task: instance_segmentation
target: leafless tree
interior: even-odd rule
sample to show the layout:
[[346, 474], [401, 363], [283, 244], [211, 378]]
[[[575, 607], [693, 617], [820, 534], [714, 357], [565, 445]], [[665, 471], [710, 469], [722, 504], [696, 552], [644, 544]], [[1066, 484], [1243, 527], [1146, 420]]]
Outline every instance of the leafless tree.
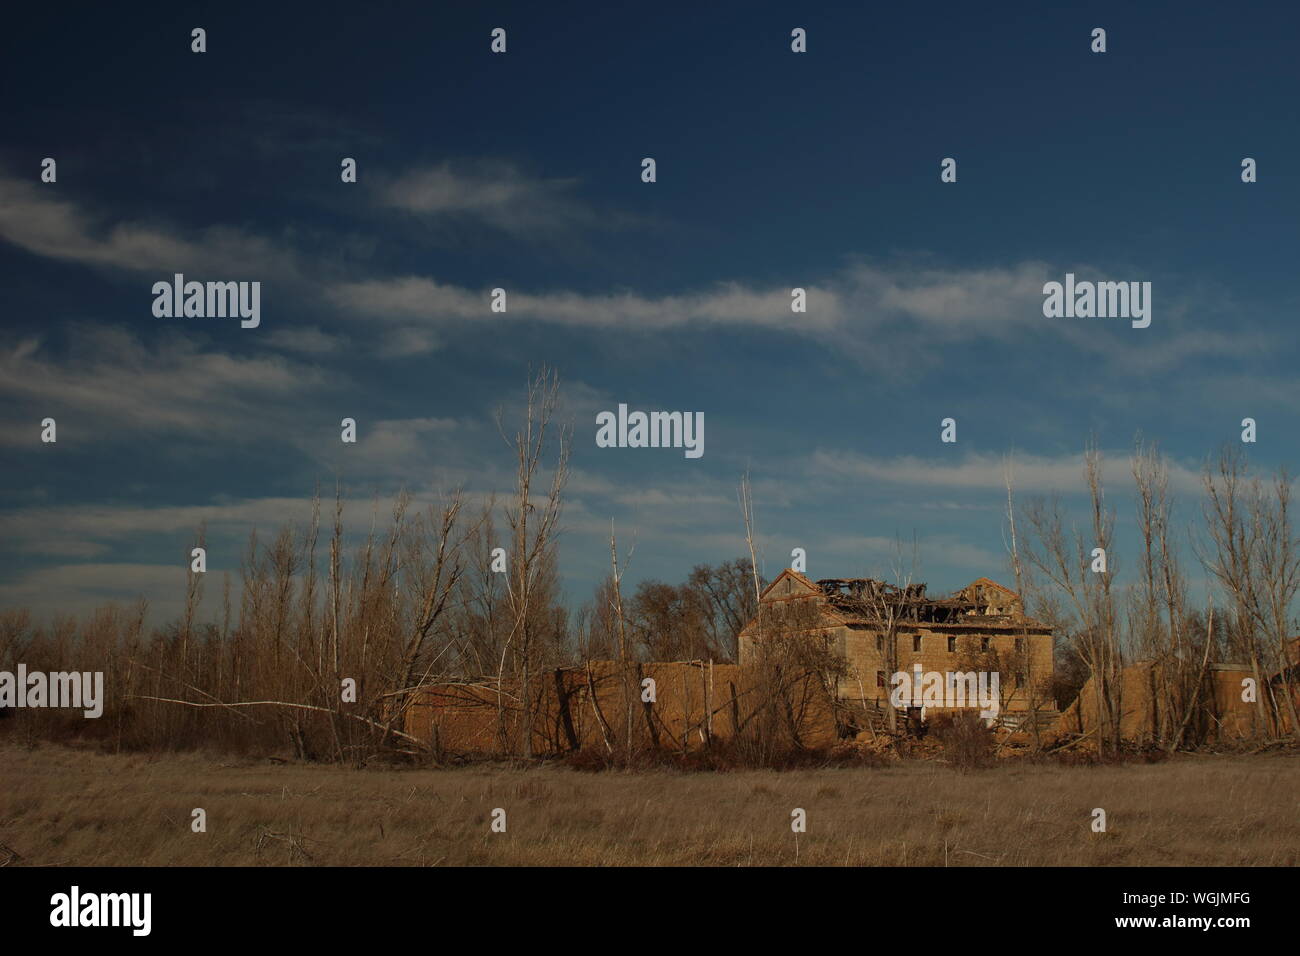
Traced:
[[1004, 481], [1007, 495], [1008, 549], [1013, 571], [1016, 592], [1020, 599], [1021, 646], [1026, 650], [1023, 664], [1028, 700], [1029, 719], [1036, 749], [1041, 749], [1042, 744], [1039, 723], [1039, 687], [1040, 677], [1035, 673], [1033, 653], [1029, 649], [1029, 641], [1027, 631], [1027, 596], [1025, 586], [1025, 573], [1020, 554], [1013, 497], [1013, 464], [1009, 457], [1004, 466]]
[[618, 650], [618, 664], [619, 678], [623, 691], [623, 708], [625, 717], [624, 754], [630, 756], [632, 751], [633, 731], [633, 702], [637, 693], [629, 651], [629, 645], [622, 594], [622, 579], [631, 555], [620, 565], [614, 528], [611, 520], [610, 541], [611, 569], [610, 584], [610, 598]]
[[750, 557], [750, 568], [753, 582], [756, 605], [761, 605], [761, 588], [754, 534], [753, 504], [748, 471], [742, 476], [741, 484], [738, 493], [745, 530], [745, 538]]
[[[1224, 446], [1215, 464], [1207, 467], [1203, 477], [1208, 547], [1202, 548], [1202, 563], [1226, 596], [1233, 613], [1232, 649], [1248, 661], [1257, 686], [1256, 709], [1261, 733], [1278, 734], [1284, 711], [1290, 719], [1293, 737], [1300, 734], [1297, 722], [1290, 643], [1293, 604], [1300, 584], [1300, 556], [1290, 514], [1291, 481], [1285, 470], [1280, 470], [1269, 487], [1251, 475], [1243, 454], [1234, 446]], [[1270, 675], [1275, 667], [1279, 675], [1280, 693], [1274, 695]]]
[[[914, 585], [920, 551], [914, 535], [909, 550], [905, 552], [901, 537], [896, 536], [891, 561], [890, 580], [867, 579], [850, 598], [850, 603], [856, 605], [859, 612], [874, 622], [873, 626], [884, 657], [887, 680], [901, 671], [899, 640], [917, 620], [917, 611], [924, 585]], [[887, 709], [888, 726], [892, 733], [899, 729], [898, 712], [891, 704]]]
[[704, 640], [709, 656], [722, 660], [738, 661], [738, 637], [740, 632], [757, 614], [757, 595], [765, 584], [761, 576], [756, 589], [749, 587], [748, 580], [752, 570], [743, 559], [737, 558], [715, 566], [699, 565], [692, 570], [686, 585], [703, 607], [701, 612], [706, 633]]
[[[1111, 581], [1115, 568], [1112, 544], [1114, 514], [1105, 506], [1102, 476], [1102, 455], [1091, 442], [1084, 455], [1085, 480], [1089, 498], [1089, 532], [1065, 532], [1059, 499], [1032, 501], [1025, 514], [1032, 534], [1022, 551], [1024, 559], [1064, 595], [1067, 609], [1062, 616], [1079, 655], [1089, 666], [1098, 714], [1098, 753], [1119, 748], [1120, 732], [1122, 657]], [[1093, 571], [1095, 548], [1104, 551], [1108, 570]]]
[[1132, 460], [1132, 472], [1135, 484], [1139, 538], [1139, 578], [1129, 613], [1131, 640], [1140, 655], [1151, 661], [1151, 690], [1156, 702], [1157, 723], [1153, 729], [1157, 740], [1170, 751], [1181, 745], [1200, 699], [1200, 686], [1206, 678], [1211, 648], [1210, 636], [1188, 627], [1186, 584], [1171, 531], [1172, 500], [1168, 488], [1168, 466], [1157, 448], [1138, 439]]
[[[498, 669], [498, 681], [504, 678], [505, 653], [513, 648], [520, 680], [522, 755], [531, 759], [533, 723], [532, 679], [535, 671], [541, 608], [538, 591], [541, 575], [552, 565], [562, 507], [562, 492], [567, 480], [571, 430], [568, 426], [553, 427], [559, 394], [558, 374], [544, 367], [529, 381], [523, 419], [512, 436], [507, 436], [503, 413], [498, 413], [498, 430], [516, 456], [516, 480], [513, 499], [505, 510], [511, 541], [511, 563], [507, 577], [511, 624]], [[534, 504], [534, 486], [540, 477], [543, 458], [550, 449], [549, 435], [554, 430], [557, 446], [544, 499]]]
[[750, 759], [761, 765], [767, 765], [787, 751], [803, 749], [807, 744], [802, 736], [809, 710], [818, 700], [827, 701], [837, 721], [842, 716], [835, 704], [839, 682], [848, 675], [847, 661], [838, 651], [815, 606], [809, 601], [765, 608], [750, 634], [753, 652], [749, 662], [753, 676], [753, 692], [749, 714], [738, 729], [741, 744]]

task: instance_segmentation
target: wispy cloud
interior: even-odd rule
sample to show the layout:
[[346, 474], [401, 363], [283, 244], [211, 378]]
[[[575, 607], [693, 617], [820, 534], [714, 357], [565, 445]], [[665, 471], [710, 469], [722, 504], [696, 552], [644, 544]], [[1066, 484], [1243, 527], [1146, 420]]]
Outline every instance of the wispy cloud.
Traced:
[[59, 198], [53, 187], [0, 175], [0, 238], [38, 256], [135, 272], [167, 274], [173, 271], [202, 272], [209, 275], [260, 277], [301, 275], [301, 267], [295, 253], [283, 244], [230, 227], [215, 226], [186, 237], [179, 228], [134, 220], [107, 224], [75, 202]]
[[[533, 293], [522, 289], [507, 289], [507, 312], [494, 314], [489, 308], [491, 291], [472, 289], [417, 275], [334, 284], [326, 292], [333, 302], [346, 312], [411, 328], [412, 319], [436, 328], [459, 322], [536, 322], [576, 329], [618, 330], [629, 335], [651, 334], [699, 323], [721, 327], [755, 327], [831, 343], [869, 365], [883, 362], [879, 336], [886, 331], [895, 337], [946, 343], [975, 339], [1002, 339], [1032, 326], [1042, 330], [1041, 287], [1049, 270], [1042, 263], [1024, 263], [1010, 268], [966, 270], [856, 264], [821, 282], [806, 284], [807, 312], [793, 313], [791, 288], [727, 281], [699, 291], [655, 297], [627, 290], [590, 294], [566, 291]], [[925, 351], [917, 351], [916, 361], [924, 360]]]
[[392, 177], [381, 178], [377, 196], [380, 206], [400, 210], [429, 221], [477, 222], [513, 235], [547, 235], [576, 229], [605, 228], [626, 221], [626, 217], [608, 212], [599, 213], [574, 195], [578, 180], [571, 178], [542, 178], [529, 175], [509, 162], [480, 160], [443, 163], [412, 169]]
[[325, 331], [316, 326], [280, 327], [265, 333], [259, 340], [271, 348], [312, 356], [326, 356], [335, 355], [352, 345], [350, 337]]
[[[60, 615], [74, 615], [86, 617], [109, 602], [128, 607], [141, 597], [147, 601], [148, 620], [155, 625], [178, 618], [183, 611], [186, 591], [186, 564], [179, 560], [173, 565], [134, 563], [83, 563], [56, 565], [27, 572], [14, 580], [0, 585], [0, 607], [20, 607], [30, 609], [38, 620]], [[221, 600], [222, 581], [219, 575], [213, 575], [204, 597], [208, 617], [215, 616], [214, 609]], [[238, 602], [236, 580], [232, 585], [232, 602]]]
[[[273, 355], [243, 357], [203, 347], [190, 338], [169, 334], [147, 345], [131, 333], [116, 327], [77, 325], [69, 329], [70, 354], [59, 358], [43, 349], [39, 338], [27, 338], [0, 352], [0, 393], [44, 416], [60, 417], [60, 435], [78, 433], [85, 441], [94, 438], [98, 426], [111, 422], [115, 430], [183, 431], [189, 434], [254, 434], [274, 419], [267, 402], [285, 403], [327, 382], [322, 370]], [[25, 442], [35, 441], [36, 431], [18, 433], [0, 432], [0, 442], [22, 437]]]
[[[0, 238], [39, 256], [160, 277], [179, 271], [204, 276], [274, 278], [294, 285], [307, 297], [319, 296], [347, 315], [384, 322], [380, 330], [361, 339], [361, 347], [382, 357], [429, 354], [447, 341], [440, 332], [451, 324], [532, 322], [576, 330], [616, 330], [631, 337], [691, 326], [760, 329], [814, 340], [860, 365], [897, 375], [943, 362], [943, 347], [983, 341], [1004, 342], [1037, 337], [1101, 359], [1120, 372], [1167, 373], [1207, 357], [1249, 357], [1275, 344], [1266, 333], [1195, 325], [1191, 318], [1199, 307], [1220, 316], [1234, 305], [1226, 291], [1200, 283], [1180, 294], [1177, 283], [1159, 283], [1159, 316], [1152, 332], [1135, 335], [1123, 325], [1045, 319], [1042, 314], [1042, 284], [1065, 270], [1037, 260], [977, 268], [940, 266], [919, 255], [887, 262], [854, 260], [827, 276], [806, 278], [807, 312], [791, 312], [791, 287], [750, 280], [722, 281], [703, 288], [660, 295], [624, 289], [595, 292], [507, 288], [508, 312], [490, 312], [490, 288], [473, 288], [426, 275], [366, 275], [370, 260], [340, 262], [302, 248], [303, 235], [290, 228], [277, 240], [225, 225], [195, 231], [150, 221], [114, 221], [31, 181], [0, 175]], [[506, 162], [468, 162], [417, 168], [382, 181], [378, 188], [380, 205], [424, 218], [476, 221], [508, 232], [584, 228], [610, 222], [574, 197], [574, 180], [532, 178]], [[315, 327], [268, 329], [266, 343], [281, 350], [319, 356], [339, 352], [351, 339]], [[1069, 268], [1081, 277], [1100, 274], [1093, 267], [1076, 263]], [[907, 364], [894, 360], [899, 351], [910, 355]]]
[[[1014, 490], [1038, 493], [1072, 493], [1086, 490], [1083, 454], [1052, 456], [1017, 453], [1010, 455], [972, 454], [951, 458], [925, 458], [914, 456], [882, 458], [835, 450], [818, 450], [809, 461], [808, 474], [823, 479], [862, 481], [888, 485], [996, 492], [1004, 488], [1008, 466]], [[1131, 454], [1127, 452], [1103, 453], [1103, 480], [1115, 486], [1132, 484]], [[1170, 489], [1182, 493], [1198, 493], [1201, 487], [1200, 469], [1175, 461], [1168, 461]]]

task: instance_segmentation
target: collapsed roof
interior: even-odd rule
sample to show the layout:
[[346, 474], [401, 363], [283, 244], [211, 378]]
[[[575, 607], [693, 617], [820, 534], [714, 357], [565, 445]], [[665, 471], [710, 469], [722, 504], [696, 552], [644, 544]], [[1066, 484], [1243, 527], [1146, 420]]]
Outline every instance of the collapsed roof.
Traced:
[[827, 601], [840, 615], [858, 622], [878, 622], [883, 619], [922, 624], [997, 626], [1014, 622], [1043, 626], [1024, 615], [1022, 602], [1016, 593], [986, 578], [981, 578], [947, 597], [933, 597], [926, 594], [926, 583], [917, 583], [900, 586], [872, 578], [827, 578], [815, 582]]

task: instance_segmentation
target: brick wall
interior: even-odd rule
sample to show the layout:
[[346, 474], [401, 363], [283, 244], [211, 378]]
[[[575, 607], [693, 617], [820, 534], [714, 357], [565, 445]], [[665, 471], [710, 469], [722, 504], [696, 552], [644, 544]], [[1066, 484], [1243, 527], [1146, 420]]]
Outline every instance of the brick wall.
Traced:
[[[634, 748], [697, 750], [710, 739], [725, 740], [758, 726], [760, 713], [772, 690], [767, 676], [750, 667], [706, 662], [631, 663], [631, 729]], [[589, 748], [619, 748], [627, 735], [628, 696], [618, 662], [595, 661], [588, 664], [539, 673], [532, 682], [532, 748], [535, 755], [553, 755]], [[401, 725], [404, 733], [429, 744], [436, 754], [517, 754], [522, 748], [522, 708], [517, 680], [430, 685], [414, 692], [404, 701]], [[799, 745], [810, 748], [830, 747], [839, 739], [829, 699], [814, 677], [794, 675], [787, 678], [782, 691], [790, 701]], [[642, 701], [645, 679], [654, 680], [655, 701]]]
[[[1029, 704], [1028, 684], [1031, 679], [1039, 686], [1039, 706], [1054, 706], [1054, 702], [1044, 699], [1044, 687], [1052, 674], [1052, 638], [1050, 634], [1030, 631], [1022, 636], [1018, 628], [973, 630], [912, 628], [896, 635], [898, 669], [910, 672], [918, 662], [924, 672], [965, 672], [982, 670], [999, 672], [1002, 708], [1006, 710], [1024, 710]], [[884, 635], [877, 630], [843, 626], [835, 629], [838, 650], [848, 661], [851, 673], [840, 685], [840, 696], [886, 701], [893, 686], [890, 681], [892, 673]], [[1017, 674], [1023, 675], [1024, 683], [1016, 682]]]

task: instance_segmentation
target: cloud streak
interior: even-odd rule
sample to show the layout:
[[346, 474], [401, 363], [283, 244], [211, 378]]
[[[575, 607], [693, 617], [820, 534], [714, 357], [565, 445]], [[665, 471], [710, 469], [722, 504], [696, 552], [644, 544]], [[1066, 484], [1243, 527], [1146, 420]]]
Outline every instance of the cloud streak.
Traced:
[[481, 160], [418, 167], [381, 180], [376, 197], [380, 207], [399, 210], [426, 221], [477, 222], [515, 236], [549, 235], [579, 229], [606, 228], [626, 217], [602, 216], [572, 195], [579, 181], [572, 178], [540, 178], [527, 175], [511, 163]]
[[[1010, 462], [1013, 491], [1019, 492], [1067, 494], [1086, 491], [1083, 454], [1047, 456], [1016, 453], [1010, 456], [994, 454], [969, 454], [957, 461], [911, 456], [876, 458], [838, 450], [818, 450], [811, 458], [808, 468], [810, 476], [841, 481], [867, 482], [885, 485], [1005, 493], [1006, 466]], [[1131, 455], [1127, 453], [1105, 453], [1103, 457], [1103, 479], [1113, 487], [1132, 486]], [[1168, 461], [1170, 490], [1180, 493], [1197, 495], [1201, 489], [1200, 470], [1175, 461]]]
[[235, 228], [219, 226], [203, 230], [191, 239], [169, 226], [130, 221], [107, 225], [77, 204], [51, 195], [48, 187], [0, 175], [0, 238], [33, 254], [49, 258], [135, 272], [166, 274], [174, 272], [198, 272], [216, 276], [301, 277], [302, 271], [297, 255], [280, 244]]
[[[123, 328], [83, 325], [72, 328], [70, 355], [60, 360], [47, 353], [38, 338], [27, 338], [0, 353], [0, 394], [44, 416], [65, 416], [59, 428], [75, 427], [88, 439], [97, 431], [89, 426], [111, 423], [113, 427], [160, 432], [259, 434], [269, 423], [268, 407], [277, 402], [281, 405], [327, 383], [323, 371], [273, 355], [246, 357], [205, 349], [181, 335], [169, 335], [148, 346]], [[35, 434], [0, 430], [0, 441], [35, 440]]]

